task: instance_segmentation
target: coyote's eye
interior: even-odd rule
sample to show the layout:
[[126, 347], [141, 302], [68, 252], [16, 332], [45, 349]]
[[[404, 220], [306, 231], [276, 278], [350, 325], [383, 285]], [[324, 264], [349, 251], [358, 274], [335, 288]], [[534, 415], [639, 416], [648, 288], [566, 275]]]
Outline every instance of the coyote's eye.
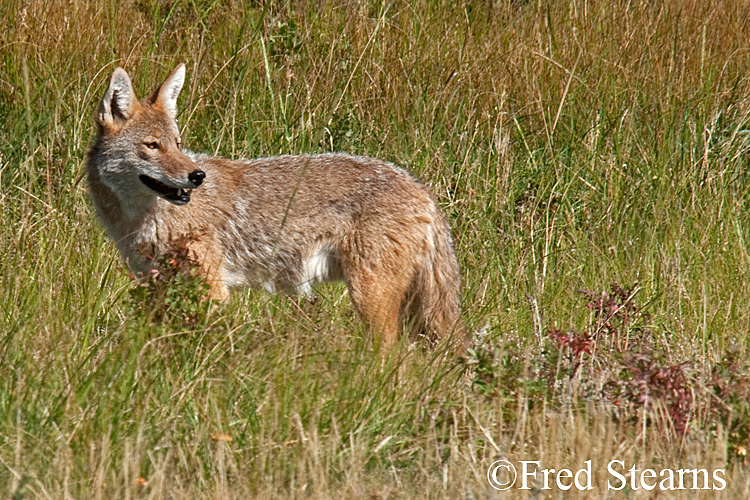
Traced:
[[154, 150], [159, 149], [159, 145], [157, 141], [156, 143], [155, 141], [153, 142], [146, 142], [145, 144], [148, 149]]
[[180, 140], [177, 140], [176, 144], [178, 149], [181, 150], [182, 148], [182, 144]]

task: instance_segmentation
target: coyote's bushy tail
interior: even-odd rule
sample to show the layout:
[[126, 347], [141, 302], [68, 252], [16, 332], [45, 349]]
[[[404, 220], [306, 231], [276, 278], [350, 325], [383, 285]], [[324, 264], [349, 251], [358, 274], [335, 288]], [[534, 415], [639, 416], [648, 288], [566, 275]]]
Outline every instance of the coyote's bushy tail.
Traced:
[[431, 244], [427, 254], [427, 258], [415, 277], [412, 290], [409, 310], [416, 318], [431, 340], [436, 341], [451, 337], [461, 344], [465, 343], [465, 328], [460, 318], [460, 299], [461, 285], [460, 272], [453, 248], [453, 244], [448, 225], [440, 213], [436, 213], [433, 220]]

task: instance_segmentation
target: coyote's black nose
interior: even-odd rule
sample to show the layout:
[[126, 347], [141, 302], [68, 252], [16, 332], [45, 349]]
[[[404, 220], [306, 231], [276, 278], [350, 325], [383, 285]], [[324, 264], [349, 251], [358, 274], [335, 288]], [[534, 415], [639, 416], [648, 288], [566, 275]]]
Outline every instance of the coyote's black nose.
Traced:
[[206, 176], [206, 175], [203, 171], [199, 170], [195, 170], [188, 175], [189, 180], [193, 183], [195, 187], [197, 187], [201, 185]]

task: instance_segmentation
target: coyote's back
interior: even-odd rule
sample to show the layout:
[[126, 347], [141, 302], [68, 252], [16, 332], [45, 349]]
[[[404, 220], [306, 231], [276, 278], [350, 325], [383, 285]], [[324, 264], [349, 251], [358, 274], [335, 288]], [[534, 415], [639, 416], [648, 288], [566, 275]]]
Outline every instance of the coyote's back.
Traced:
[[190, 246], [201, 273], [211, 287], [211, 296], [223, 301], [231, 288], [248, 287], [305, 293], [318, 281], [344, 280], [356, 309], [387, 348], [396, 343], [400, 323], [406, 322], [434, 339], [452, 335], [462, 341], [463, 329], [460, 320], [460, 277], [449, 228], [430, 191], [401, 168], [381, 160], [338, 154], [286, 156], [237, 161], [182, 151], [176, 120], [176, 100], [185, 78], [184, 64], [147, 98], [137, 101], [128, 75], [120, 68], [116, 69], [97, 113], [98, 135], [89, 153], [88, 172], [90, 191], [99, 216], [123, 257], [137, 276], [151, 271], [153, 258], [168, 248], [171, 238], [195, 236]]

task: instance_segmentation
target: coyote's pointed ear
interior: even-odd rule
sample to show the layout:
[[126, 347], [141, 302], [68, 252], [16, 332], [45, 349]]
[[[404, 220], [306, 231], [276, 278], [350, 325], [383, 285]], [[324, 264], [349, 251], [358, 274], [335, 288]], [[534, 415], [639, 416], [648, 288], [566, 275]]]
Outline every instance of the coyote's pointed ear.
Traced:
[[131, 81], [128, 75], [123, 69], [118, 67], [114, 71], [110, 81], [110, 84], [99, 106], [96, 117], [99, 124], [106, 129], [111, 129], [129, 119], [133, 115], [137, 102]]
[[185, 65], [181, 62], [172, 73], [154, 92], [149, 99], [151, 103], [162, 108], [173, 120], [177, 114], [177, 99], [185, 80]]

